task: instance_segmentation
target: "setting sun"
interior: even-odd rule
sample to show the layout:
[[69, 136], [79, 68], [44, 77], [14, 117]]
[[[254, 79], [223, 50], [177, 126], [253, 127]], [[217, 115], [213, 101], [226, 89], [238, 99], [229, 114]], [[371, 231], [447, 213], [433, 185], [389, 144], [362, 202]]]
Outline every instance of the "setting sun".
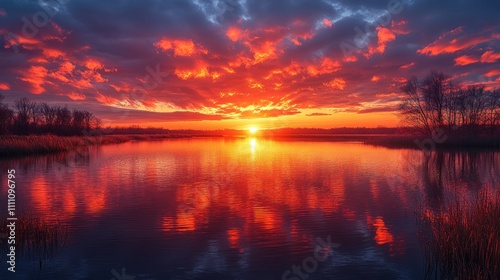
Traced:
[[259, 129], [255, 127], [251, 127], [247, 130], [252, 134], [255, 134], [258, 130]]

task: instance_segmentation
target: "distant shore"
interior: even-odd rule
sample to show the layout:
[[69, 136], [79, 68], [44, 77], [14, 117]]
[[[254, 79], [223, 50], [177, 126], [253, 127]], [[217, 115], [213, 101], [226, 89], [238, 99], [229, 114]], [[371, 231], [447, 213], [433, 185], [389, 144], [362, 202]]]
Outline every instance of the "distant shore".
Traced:
[[82, 147], [124, 143], [131, 141], [149, 141], [170, 139], [177, 138], [197, 138], [208, 137], [241, 138], [254, 137], [264, 139], [281, 140], [286, 141], [290, 140], [297, 141], [311, 141], [352, 142], [359, 142], [364, 144], [390, 148], [402, 148], [427, 150], [436, 149], [442, 150], [451, 149], [500, 149], [500, 137], [466, 138], [449, 139], [438, 141], [429, 138], [404, 135], [364, 134], [263, 134], [249, 135], [251, 134], [230, 135], [217, 134], [195, 135], [173, 134], [154, 134], [152, 135], [115, 135], [93, 136], [73, 136], [67, 137], [63, 136], [45, 135], [17, 136], [18, 135], [6, 136], [0, 136], [0, 157], [11, 157], [41, 155], [53, 153], [74, 151]]
[[0, 136], [0, 157], [11, 157], [37, 155], [41, 155], [62, 152], [68, 152], [77, 150], [79, 148], [83, 147], [123, 143], [131, 141], [144, 141], [159, 140], [173, 138], [178, 138], [181, 136], [163, 135], [115, 135], [93, 136], [71, 136], [67, 137], [63, 136], [47, 135], [38, 135], [22, 136], [12, 135], [10, 136]]

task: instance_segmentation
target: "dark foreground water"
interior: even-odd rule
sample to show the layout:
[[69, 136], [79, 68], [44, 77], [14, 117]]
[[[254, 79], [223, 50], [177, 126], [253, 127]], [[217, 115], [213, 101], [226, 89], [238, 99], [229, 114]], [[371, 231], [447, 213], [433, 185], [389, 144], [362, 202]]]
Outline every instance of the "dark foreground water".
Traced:
[[473, 193], [486, 185], [499, 186], [500, 154], [491, 152], [465, 152], [427, 153], [419, 150], [389, 149], [352, 143], [262, 140], [258, 138], [234, 139], [185, 139], [154, 142], [136, 142], [94, 148], [84, 153], [55, 155], [32, 158], [1, 160], [0, 217], [7, 216], [7, 169], [16, 169], [16, 203], [18, 216], [29, 213], [47, 224], [58, 222], [66, 227], [68, 236], [64, 246], [51, 246], [46, 253], [43, 248], [34, 253], [16, 252], [16, 273], [7, 272], [7, 239], [1, 239], [0, 279], [277, 279], [423, 279], [425, 271], [424, 258], [418, 236], [420, 228], [414, 213], [423, 209], [438, 209], [445, 202], [448, 193], [458, 189]]

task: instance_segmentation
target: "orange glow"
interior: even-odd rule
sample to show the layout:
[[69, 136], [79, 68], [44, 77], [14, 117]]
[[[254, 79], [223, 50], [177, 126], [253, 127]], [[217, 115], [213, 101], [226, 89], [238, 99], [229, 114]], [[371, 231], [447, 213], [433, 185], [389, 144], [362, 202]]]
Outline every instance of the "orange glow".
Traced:
[[1, 83], [0, 81], [0, 90], [6, 90], [4, 91], [9, 90], [10, 90], [10, 86], [6, 83]]
[[389, 231], [389, 230], [386, 226], [384, 221], [382, 217], [380, 216], [374, 219], [370, 216], [367, 216], [367, 223], [372, 226], [375, 227], [375, 235], [374, 239], [378, 245], [391, 244], [394, 240], [393, 236]]
[[464, 55], [456, 58], [455, 59], [455, 65], [463, 66], [475, 63], [479, 61], [479, 60], [471, 56]]
[[500, 53], [494, 53], [494, 51], [486, 51], [481, 57], [481, 62], [486, 63], [493, 63], [500, 59]]
[[103, 64], [98, 61], [94, 59], [89, 59], [84, 62], [85, 67], [91, 70], [97, 70], [103, 68]]
[[387, 43], [391, 42], [391, 41], [395, 40], [396, 37], [394, 33], [390, 30], [386, 28], [382, 27], [378, 27], [375, 29], [379, 32], [377, 33], [378, 41], [378, 46], [376, 47], [370, 46], [369, 49], [369, 55], [371, 55], [378, 52], [378, 53], [383, 54], [385, 51]]
[[231, 248], [238, 248], [239, 244], [240, 237], [240, 233], [238, 229], [233, 228], [228, 230], [227, 231], [227, 238]]
[[494, 70], [492, 70], [486, 73], [485, 76], [487, 77], [491, 77], [495, 76], [500, 75], [500, 70], [496, 69]]
[[476, 45], [498, 39], [500, 38], [500, 34], [494, 34], [491, 36], [482, 35], [464, 36], [458, 37], [459, 34], [463, 32], [463, 27], [458, 27], [440, 36], [437, 40], [432, 43], [421, 49], [417, 50], [418, 53], [433, 56], [445, 53], [454, 53], [460, 50], [467, 49]]
[[329, 82], [324, 84], [326, 86], [337, 89], [342, 90], [344, 90], [346, 86], [346, 81], [343, 79], [339, 78], [335, 78]]
[[31, 66], [26, 72], [22, 73], [22, 77], [20, 79], [30, 84], [31, 88], [31, 93], [36, 94], [41, 94], [45, 92], [44, 82], [45, 84], [46, 79], [45, 79], [48, 73], [47, 69], [42, 66]]
[[399, 68], [403, 69], [407, 69], [412, 67], [416, 64], [413, 62], [411, 62], [411, 63], [403, 65]]
[[332, 27], [333, 25], [333, 23], [329, 20], [325, 18], [324, 17], [323, 21], [322, 21], [325, 27]]
[[62, 51], [59, 50], [46, 48], [47, 49], [43, 49], [43, 52], [44, 56], [51, 58], [54, 58], [66, 56], [65, 55]]
[[66, 96], [72, 100], [78, 101], [85, 100], [86, 100], [86, 96], [83, 94], [75, 92], [71, 92], [65, 95]]
[[338, 62], [326, 57], [326, 58], [321, 59], [319, 66], [315, 64], [310, 64], [312, 65], [307, 66], [306, 70], [309, 75], [312, 76], [317, 76], [319, 75], [332, 73], [338, 71], [342, 65]]
[[185, 80], [193, 78], [196, 79], [209, 77], [213, 79], [216, 79], [220, 77], [220, 74], [216, 72], [210, 72], [208, 68], [208, 65], [202, 62], [198, 62], [195, 68], [189, 69], [176, 69], [175, 71], [175, 75], [179, 77], [181, 79]]
[[226, 34], [229, 39], [234, 42], [235, 42], [241, 39], [244, 35], [242, 30], [235, 27], [231, 27], [227, 30]]
[[174, 56], [187, 57], [202, 53], [203, 54], [207, 54], [208, 52], [204, 47], [200, 45], [196, 45], [192, 40], [173, 40], [164, 38], [154, 44], [158, 49], [165, 51], [173, 50]]

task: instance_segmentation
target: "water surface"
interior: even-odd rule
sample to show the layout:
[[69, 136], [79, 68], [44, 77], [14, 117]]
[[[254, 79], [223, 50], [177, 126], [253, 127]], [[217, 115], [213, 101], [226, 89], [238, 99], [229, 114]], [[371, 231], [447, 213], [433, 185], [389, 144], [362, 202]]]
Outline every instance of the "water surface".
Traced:
[[[422, 279], [424, 275], [424, 259], [418, 236], [420, 226], [415, 219], [415, 211], [424, 208], [437, 209], [446, 201], [447, 193], [458, 188], [474, 192], [487, 185], [498, 186], [500, 154], [492, 152], [464, 152], [428, 153], [419, 150], [391, 149], [354, 143], [263, 140], [258, 138], [232, 139], [182, 139], [148, 142], [136, 142], [92, 148], [84, 153], [62, 154], [30, 158], [0, 160], [2, 183], [7, 181], [7, 169], [17, 169], [17, 204], [20, 212], [31, 213], [48, 222], [59, 221], [68, 228], [67, 243], [56, 250], [51, 258], [22, 255], [18, 256], [16, 278], [6, 271], [5, 254], [1, 256], [0, 277], [4, 279], [126, 279], [128, 275], [141, 279]], [[1, 196], [7, 198], [6, 185], [1, 184]], [[318, 252], [318, 239], [326, 242]], [[325, 257], [319, 262], [317, 256]]]

